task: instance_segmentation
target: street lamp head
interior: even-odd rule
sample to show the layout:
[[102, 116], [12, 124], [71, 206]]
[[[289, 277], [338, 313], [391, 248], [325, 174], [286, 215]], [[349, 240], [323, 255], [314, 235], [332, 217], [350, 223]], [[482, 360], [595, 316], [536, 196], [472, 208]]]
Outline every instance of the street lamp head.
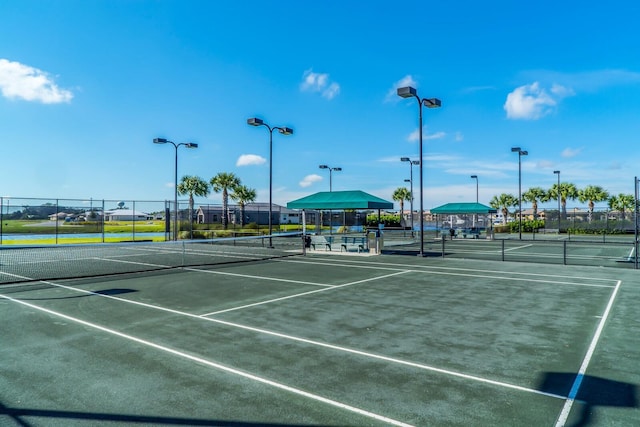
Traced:
[[418, 160], [413, 160], [411, 163], [414, 165], [419, 165], [420, 163], [420, 161]]
[[198, 148], [198, 144], [196, 143], [186, 143], [184, 144], [186, 148], [189, 148], [193, 149]]
[[410, 160], [410, 158], [408, 157], [402, 157], [399, 159], [403, 162], [409, 162]]
[[403, 98], [415, 97], [417, 96], [417, 92], [415, 88], [408, 86], [406, 87], [402, 87], [397, 89], [397, 95]]
[[554, 174], [558, 174], [559, 176], [560, 172], [559, 170], [554, 170], [553, 172]]
[[411, 179], [404, 179], [404, 182], [411, 182]]
[[259, 126], [264, 124], [264, 122], [262, 119], [256, 118], [250, 118], [248, 119], [247, 120], [247, 124], [253, 126]]
[[329, 168], [328, 165], [319, 165], [319, 168], [322, 169], [327, 169]]
[[283, 134], [284, 135], [292, 135], [293, 133], [293, 129], [288, 127], [280, 127], [282, 128], [278, 128], [279, 133]]
[[342, 171], [342, 168], [340, 167], [335, 167], [331, 169], [334, 171]]
[[440, 108], [441, 106], [441, 100], [437, 98], [431, 98], [429, 99], [424, 99], [423, 101], [423, 105], [428, 108]]
[[154, 138], [153, 141], [153, 143], [158, 144], [165, 144], [169, 141], [167, 139], [163, 138]]
[[521, 150], [520, 155], [524, 156], [528, 155], [528, 151], [524, 150], [526, 151], [522, 151]]
[[513, 147], [512, 149], [511, 147], [511, 152], [520, 152], [521, 150], [521, 148], [519, 147]]
[[479, 177], [476, 175], [471, 175], [472, 180], [473, 179], [477, 179]]

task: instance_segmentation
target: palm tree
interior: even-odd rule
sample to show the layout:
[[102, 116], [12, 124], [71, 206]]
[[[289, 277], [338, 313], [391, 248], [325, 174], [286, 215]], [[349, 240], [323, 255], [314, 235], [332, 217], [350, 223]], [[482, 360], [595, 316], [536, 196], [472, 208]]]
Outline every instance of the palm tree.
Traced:
[[[399, 202], [400, 206], [400, 215], [401, 225], [404, 221], [404, 200], [411, 201], [411, 191], [404, 187], [400, 187], [395, 190], [392, 195], [392, 199]], [[413, 212], [410, 214], [413, 215]]]
[[611, 210], [620, 211], [622, 220], [626, 220], [626, 211], [633, 210], [635, 204], [635, 200], [634, 196], [627, 194], [621, 194], [611, 196], [609, 199], [609, 207]]
[[193, 218], [194, 196], [201, 197], [206, 197], [209, 193], [209, 184], [198, 176], [192, 176], [186, 175], [182, 177], [180, 182], [177, 187], [178, 194], [183, 195], [189, 195], [189, 212], [190, 230], [193, 230]]
[[240, 226], [243, 227], [244, 225], [245, 211], [245, 205], [252, 202], [256, 200], [257, 195], [256, 190], [243, 185], [239, 185], [232, 189], [233, 191], [229, 196], [231, 199], [236, 201], [240, 207]]
[[579, 191], [578, 198], [581, 203], [588, 201], [588, 222], [591, 223], [593, 214], [594, 206], [596, 202], [601, 202], [609, 200], [609, 193], [599, 186], [590, 185]]
[[509, 213], [509, 208], [513, 206], [517, 206], [519, 202], [517, 198], [510, 194], [502, 193], [501, 195], [493, 197], [489, 204], [492, 208], [501, 210], [503, 217], [503, 224], [506, 224], [507, 217]]
[[579, 197], [579, 191], [576, 186], [572, 183], [560, 183], [560, 186], [558, 190], [558, 184], [554, 184], [551, 189], [547, 192], [547, 196], [545, 201], [552, 200], [558, 200], [560, 197], [562, 218], [566, 220], [566, 205], [567, 199], [574, 200]]
[[223, 228], [227, 230], [228, 220], [228, 206], [229, 190], [232, 190], [241, 184], [240, 179], [235, 174], [231, 173], [222, 172], [211, 178], [210, 183], [212, 190], [216, 193], [222, 193], [222, 211], [223, 209], [222, 220]]
[[533, 219], [536, 220], [538, 216], [538, 201], [543, 201], [546, 196], [546, 191], [540, 187], [532, 187], [525, 191], [522, 195], [523, 200], [532, 203], [533, 215]]

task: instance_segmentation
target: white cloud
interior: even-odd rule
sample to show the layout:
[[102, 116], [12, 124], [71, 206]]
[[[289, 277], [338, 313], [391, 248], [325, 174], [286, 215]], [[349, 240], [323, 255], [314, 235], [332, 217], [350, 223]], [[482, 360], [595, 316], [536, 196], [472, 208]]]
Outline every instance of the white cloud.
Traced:
[[442, 132], [437, 132], [433, 134], [423, 134], [423, 140], [427, 140], [440, 139], [445, 137], [446, 135], [446, 133], [441, 131]]
[[304, 177], [302, 181], [299, 182], [300, 187], [306, 188], [307, 187], [311, 186], [313, 183], [318, 182], [323, 180], [323, 179], [320, 175], [316, 174], [312, 174]]
[[551, 112], [551, 107], [555, 107], [556, 103], [544, 90], [539, 87], [539, 84], [536, 82], [530, 85], [521, 86], [517, 88], [512, 92], [508, 94], [504, 107], [507, 113], [507, 117], [513, 119], [537, 119]]
[[[424, 128], [423, 130], [423, 141], [435, 139], [440, 139], [446, 136], [446, 132], [437, 132], [433, 134], [428, 134]], [[410, 142], [415, 142], [419, 141], [419, 128], [418, 128], [409, 135], [407, 139]]]
[[573, 149], [571, 148], [566, 148], [562, 151], [561, 155], [562, 157], [567, 158], [571, 158], [576, 156], [584, 149], [582, 148]]
[[340, 85], [329, 78], [329, 74], [325, 73], [315, 73], [310, 69], [303, 72], [303, 80], [300, 86], [301, 91], [306, 92], [316, 92], [321, 93], [321, 96], [330, 100], [339, 94], [340, 90]]
[[411, 75], [407, 75], [398, 81], [394, 83], [391, 89], [389, 89], [385, 98], [385, 102], [396, 101], [402, 100], [397, 94], [397, 89], [403, 87], [410, 86], [415, 88], [417, 87], [417, 83]]
[[460, 142], [464, 140], [464, 135], [460, 132], [456, 132], [455, 136], [455, 140], [456, 142]]
[[528, 85], [524, 85], [517, 88], [512, 92], [508, 94], [504, 107], [507, 114], [507, 118], [513, 119], [536, 120], [552, 112], [557, 105], [559, 101], [568, 96], [574, 95], [574, 90], [554, 83], [549, 91], [541, 87], [538, 81]]
[[242, 154], [238, 159], [236, 163], [236, 166], [241, 166], [260, 165], [264, 164], [266, 161], [266, 159], [258, 155], [252, 154]]
[[3, 96], [10, 99], [20, 99], [39, 102], [46, 104], [53, 104], [57, 103], [70, 102], [74, 95], [70, 91], [59, 88], [48, 74], [41, 70], [16, 62], [10, 61], [6, 59], [0, 59], [0, 89]]

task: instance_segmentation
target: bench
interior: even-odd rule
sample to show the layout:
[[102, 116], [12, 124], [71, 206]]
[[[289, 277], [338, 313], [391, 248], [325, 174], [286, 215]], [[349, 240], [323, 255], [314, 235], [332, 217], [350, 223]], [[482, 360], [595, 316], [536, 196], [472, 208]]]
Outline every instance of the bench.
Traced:
[[463, 229], [462, 232], [463, 238], [466, 238], [468, 234], [471, 238], [478, 239], [480, 235], [480, 230], [472, 228], [470, 229]]
[[361, 251], [365, 251], [366, 247], [366, 237], [342, 237], [341, 253], [343, 249], [348, 252], [349, 250], [354, 249], [359, 253]]
[[313, 235], [312, 237], [311, 235], [311, 240], [310, 244], [314, 251], [315, 249], [316, 251], [316, 245], [321, 246], [326, 250], [332, 251], [331, 250], [332, 239], [331, 237], [327, 238], [323, 236], [317, 236]]

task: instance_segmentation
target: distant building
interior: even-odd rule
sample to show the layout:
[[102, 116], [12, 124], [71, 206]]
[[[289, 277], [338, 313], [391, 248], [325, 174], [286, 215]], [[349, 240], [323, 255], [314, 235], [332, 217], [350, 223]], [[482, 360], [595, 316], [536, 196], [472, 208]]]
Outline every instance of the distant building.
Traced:
[[[265, 225], [269, 223], [269, 203], [250, 203], [245, 205], [244, 210], [244, 224], [255, 223], [261, 225]], [[287, 224], [301, 224], [301, 212], [297, 210], [292, 210], [276, 204], [272, 204], [272, 224], [276, 225]], [[221, 205], [200, 205], [196, 211], [195, 215], [197, 223], [206, 224], [211, 224], [222, 223], [223, 211]], [[241, 224], [241, 210], [239, 205], [228, 205], [228, 223], [233, 224]]]
[[104, 212], [105, 221], [145, 221], [152, 220], [153, 216], [149, 214], [142, 212], [129, 209], [117, 209]]

